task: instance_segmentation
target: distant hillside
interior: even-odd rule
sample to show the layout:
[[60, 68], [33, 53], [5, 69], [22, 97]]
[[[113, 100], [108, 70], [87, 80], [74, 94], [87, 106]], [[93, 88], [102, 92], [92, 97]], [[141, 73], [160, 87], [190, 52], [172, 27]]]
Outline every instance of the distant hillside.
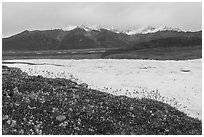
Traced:
[[198, 44], [202, 38], [202, 31], [194, 32], [186, 32], [182, 31], [168, 30], [158, 31], [154, 33], [138, 33], [131, 35], [126, 34], [128, 33], [122, 32], [118, 32], [114, 30], [101, 28], [102, 29], [90, 29], [79, 27], [77, 27], [71, 30], [64, 30], [60, 29], [39, 31], [41, 30], [29, 31], [27, 30], [20, 33], [7, 38], [2, 38], [2, 47], [3, 51], [6, 50], [61, 50], [78, 49], [101, 48], [131, 48], [142, 44], [140, 43], [148, 42], [152, 43], [152, 40], [156, 40], [160, 39], [168, 40], [165, 38], [177, 38], [174, 42], [175, 45], [178, 45], [178, 43], [183, 41], [183, 39], [192, 40], [198, 40]]
[[102, 58], [121, 59], [152, 59], [167, 60], [171, 60], [171, 59], [175, 60], [194, 59], [202, 58], [202, 38], [198, 37], [168, 37], [170, 38], [165, 38], [157, 39], [145, 42], [137, 43], [133, 43], [127, 48], [118, 49], [114, 50], [109, 50], [102, 54]]
[[42, 50], [51, 49], [55, 49], [58, 47], [59, 43], [59, 42], [56, 38], [58, 37], [55, 37], [51, 34], [56, 33], [58, 33], [59, 36], [60, 32], [59, 30], [54, 30], [56, 31], [52, 31], [45, 33], [46, 32], [36, 31], [25, 31], [16, 35], [12, 36], [8, 38], [4, 38], [2, 41], [2, 49], [5, 50]]
[[57, 30], [37, 31], [25, 31], [23, 32], [8, 38], [3, 38], [2, 42], [2, 46], [3, 50], [58, 50], [79, 49], [98, 48], [102, 48], [121, 47], [127, 46], [128, 43], [124, 40], [119, 37], [116, 33], [107, 30], [95, 31], [90, 31], [88, 32], [82, 29], [78, 28], [75, 29], [70, 31]]

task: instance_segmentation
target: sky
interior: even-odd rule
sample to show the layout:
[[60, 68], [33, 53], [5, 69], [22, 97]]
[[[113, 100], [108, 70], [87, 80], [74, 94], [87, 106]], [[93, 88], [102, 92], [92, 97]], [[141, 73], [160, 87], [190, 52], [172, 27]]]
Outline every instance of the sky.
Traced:
[[134, 29], [148, 25], [155, 27], [164, 26], [179, 28], [184, 30], [193, 31], [202, 30], [202, 2], [185, 2], [178, 3], [166, 2], [162, 3], [154, 2], [153, 3], [147, 2], [144, 3], [140, 2], [111, 2], [103, 3], [99, 2], [93, 3], [84, 2], [86, 3], [79, 2], [75, 3], [67, 2], [61, 3], [63, 2], [43, 2], [45, 3], [40, 2], [36, 3], [32, 2], [25, 3], [21, 2], [3, 2], [2, 7], [2, 36], [7, 37], [16, 34], [25, 30], [41, 30], [52, 29], [65, 28], [69, 25], [93, 25], [107, 27], [113, 27], [120, 30]]

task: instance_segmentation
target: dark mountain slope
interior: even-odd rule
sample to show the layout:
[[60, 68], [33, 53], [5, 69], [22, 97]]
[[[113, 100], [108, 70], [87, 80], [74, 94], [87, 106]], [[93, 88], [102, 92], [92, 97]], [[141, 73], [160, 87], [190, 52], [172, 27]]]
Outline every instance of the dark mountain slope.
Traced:
[[121, 59], [125, 58], [132, 59], [157, 59], [162, 60], [171, 59], [176, 60], [191, 59], [195, 59], [202, 58], [202, 38], [196, 37], [171, 37], [169, 38], [165, 38], [153, 40], [147, 42], [135, 43], [130, 45], [129, 48], [125, 48], [113, 50], [109, 50], [102, 54], [102, 58], [108, 58]]
[[128, 44], [119, 38], [117, 34], [107, 30], [97, 31], [88, 31], [88, 32], [80, 28], [77, 28], [71, 31], [55, 30], [35, 31], [25, 31], [23, 32], [8, 38], [3, 38], [2, 42], [3, 48], [3, 50], [54, 50], [75, 49], [97, 48], [105, 47], [122, 47]]
[[161, 48], [178, 47], [187, 47], [197, 45], [202, 45], [202, 38], [196, 37], [167, 37], [169, 38], [165, 38], [155, 39], [147, 42], [143, 42], [136, 44], [132, 43], [130, 47], [128, 48], [132, 49], [136, 49], [140, 48], [138, 49], [145, 48]]
[[153, 40], [165, 38], [176, 38], [174, 37], [181, 38], [186, 38], [195, 37], [202, 38], [202, 31], [194, 32], [184, 32], [168, 31], [162, 31], [160, 32], [153, 33], [143, 34], [138, 34], [132, 35], [128, 37], [126, 37], [129, 42], [131, 43], [135, 43], [146, 42]]
[[97, 41], [99, 41], [101, 46], [107, 48], [115, 47], [117, 48], [126, 47], [129, 43], [123, 39], [121, 39], [120, 35], [116, 33], [106, 30], [101, 30], [99, 34], [98, 32], [96, 36]]
[[[25, 31], [16, 35], [12, 36], [8, 38], [2, 38], [2, 49], [5, 50], [63, 50], [76, 49], [99, 48], [131, 48], [140, 44], [146, 42], [150, 42], [152, 46], [152, 40], [162, 39], [167, 40], [166, 38], [176, 38], [176, 42], [180, 42], [186, 38], [187, 40], [192, 38], [196, 40], [196, 39], [200, 40], [202, 37], [202, 31], [196, 32], [185, 32], [167, 31], [155, 32], [157, 33], [142, 34], [128, 35], [124, 33], [116, 33], [106, 29], [86, 31], [82, 28], [78, 27], [70, 31], [65, 31], [61, 29], [38, 31], [40, 30], [32, 31]], [[179, 44], [174, 44], [177, 45]]]
[[50, 35], [45, 34], [45, 32], [38, 31], [28, 32], [30, 31], [25, 31], [21, 33], [16, 35], [9, 38], [4, 38], [2, 41], [2, 49], [5, 50], [40, 50], [55, 49], [59, 43], [59, 41], [54, 37], [48, 36]]

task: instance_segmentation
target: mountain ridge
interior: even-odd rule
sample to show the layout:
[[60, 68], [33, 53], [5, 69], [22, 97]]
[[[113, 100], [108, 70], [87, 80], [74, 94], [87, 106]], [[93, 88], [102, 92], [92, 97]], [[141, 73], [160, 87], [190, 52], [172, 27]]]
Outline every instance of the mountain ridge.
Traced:
[[86, 31], [90, 31], [94, 30], [99, 31], [102, 29], [110, 30], [111, 31], [117, 33], [123, 33], [129, 35], [141, 34], [154, 33], [160, 31], [172, 31], [183, 32], [187, 32], [187, 31], [179, 29], [180, 28], [174, 28], [166, 26], [161, 26], [156, 28], [149, 25], [146, 25], [142, 27], [134, 29], [121, 30], [121, 31], [113, 27], [109, 28], [93, 25], [83, 25], [83, 24], [78, 26], [68, 25], [69, 26], [61, 30], [67, 31], [70, 31], [76, 28], [81, 28], [85, 30]]
[[[175, 29], [168, 27], [163, 27], [157, 28], [157, 32], [154, 27], [147, 26], [140, 29], [140, 33], [136, 33], [136, 31], [134, 35], [128, 35], [124, 32], [120, 32], [116, 29], [112, 28], [110, 29], [101, 27], [97, 28], [96, 26], [92, 27], [93, 28], [83, 25], [76, 27], [72, 26], [67, 28], [66, 30], [61, 29], [47, 30], [38, 30], [30, 31], [26, 30], [22, 32], [7, 38], [2, 38], [2, 49], [5, 50], [62, 50], [77, 49], [100, 48], [127, 48], [133, 45], [158, 39], [175, 37], [182, 38], [190, 38], [194, 37], [202, 39], [202, 31], [193, 32], [189, 32], [183, 31], [179, 29]], [[151, 30], [156, 32], [152, 33], [149, 33]]]

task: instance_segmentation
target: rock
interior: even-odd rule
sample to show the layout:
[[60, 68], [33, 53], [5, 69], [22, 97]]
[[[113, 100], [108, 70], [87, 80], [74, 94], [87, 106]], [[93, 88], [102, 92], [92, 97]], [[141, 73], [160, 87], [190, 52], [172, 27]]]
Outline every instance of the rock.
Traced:
[[61, 121], [65, 120], [66, 118], [66, 116], [62, 115], [60, 115], [56, 117], [56, 120]]
[[79, 86], [84, 88], [88, 88], [88, 84], [84, 83], [80, 83], [82, 84], [79, 84]]
[[9, 69], [9, 67], [4, 65], [2, 65], [2, 69]]
[[136, 135], [136, 133], [134, 132], [130, 132], [130, 135]]
[[81, 97], [79, 95], [73, 94], [73, 99], [79, 99]]
[[124, 129], [122, 132], [121, 130], [121, 135], [126, 135], [126, 133]]
[[76, 87], [77, 85], [77, 83], [73, 81], [69, 83], [69, 86], [72, 87]]
[[18, 87], [15, 87], [13, 90], [14, 94], [18, 94], [19, 92]]
[[131, 105], [130, 110], [133, 110], [135, 108], [133, 107]]
[[58, 108], [54, 107], [53, 106], [52, 111], [53, 113], [57, 113], [58, 112]]
[[4, 115], [2, 118], [2, 120], [6, 120], [10, 118], [9, 117], [8, 115]]
[[181, 72], [191, 72], [191, 70], [185, 69], [181, 69]]

